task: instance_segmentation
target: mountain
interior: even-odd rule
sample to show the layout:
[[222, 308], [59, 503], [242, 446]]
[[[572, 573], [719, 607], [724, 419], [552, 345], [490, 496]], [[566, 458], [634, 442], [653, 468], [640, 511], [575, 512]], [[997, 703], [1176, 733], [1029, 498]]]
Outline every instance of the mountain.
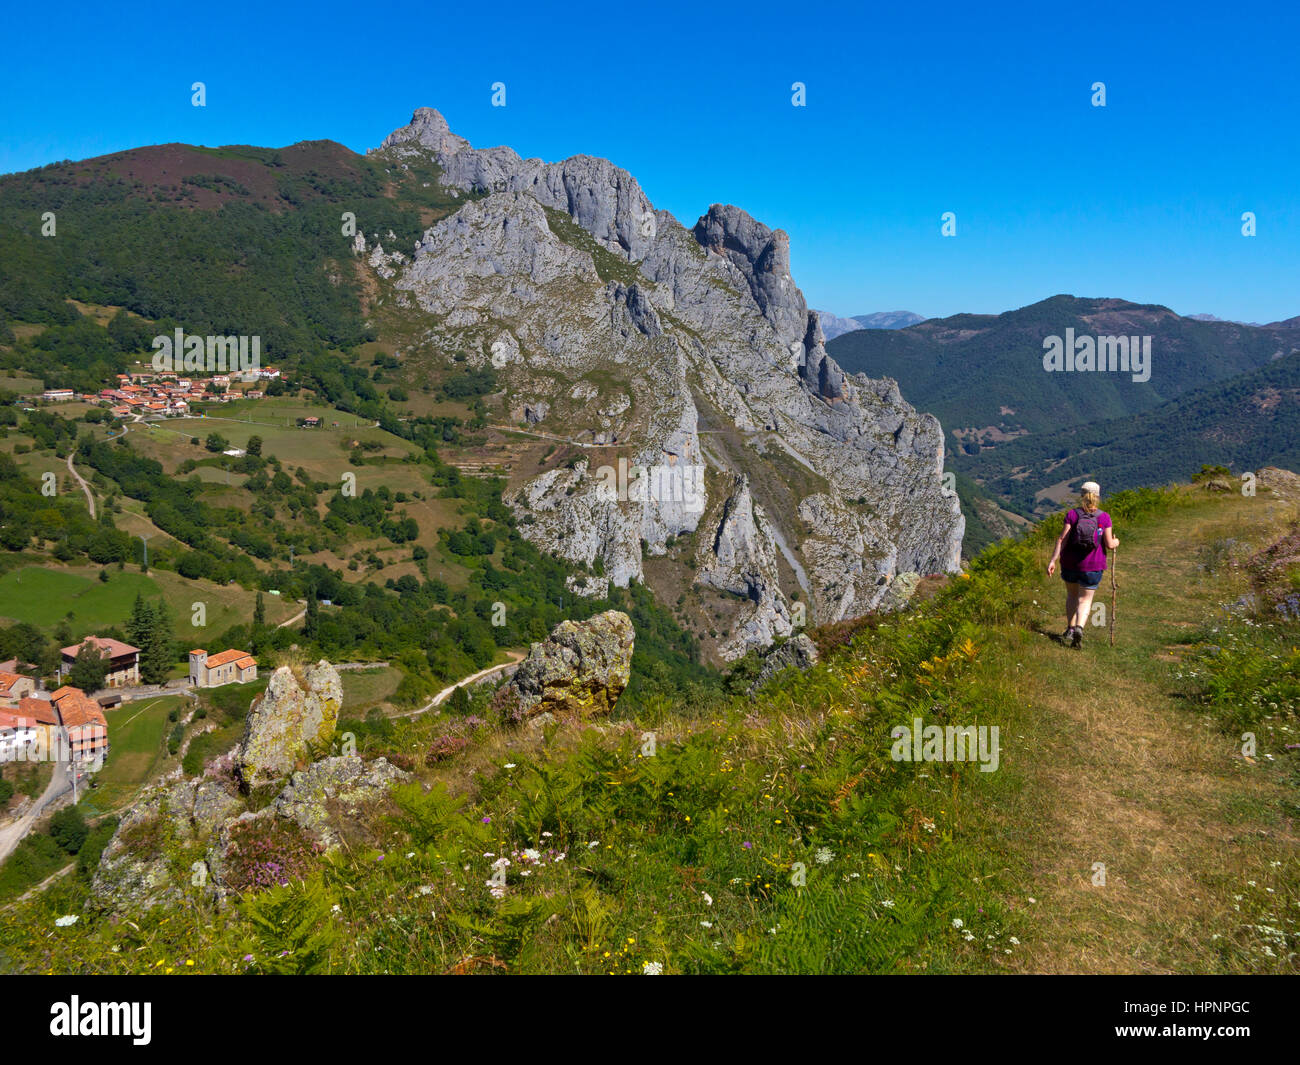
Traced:
[[[435, 486], [461, 470], [502, 475], [504, 507], [485, 497], [442, 561], [454, 576], [483, 539], [521, 537], [577, 570], [568, 595], [599, 601], [612, 590], [641, 584], [699, 633], [707, 658], [729, 660], [808, 625], [850, 618], [905, 602], [918, 574], [956, 570], [964, 524], [957, 497], [942, 487], [943, 437], [938, 421], [905, 403], [895, 383], [844, 372], [827, 353], [822, 331], [790, 274], [788, 239], [733, 206], [715, 204], [689, 229], [650, 203], [634, 177], [606, 160], [581, 155], [550, 164], [499, 147], [476, 151], [431, 109], [423, 109], [364, 157], [328, 140], [283, 148], [158, 146], [0, 177], [0, 368], [82, 392], [100, 388], [129, 363], [149, 359], [149, 338], [157, 333], [261, 335], [264, 354], [298, 392], [367, 419], [435, 465]], [[251, 563], [232, 537], [256, 539], [262, 560], [287, 556], [294, 536], [328, 538], [311, 506], [285, 514], [267, 503], [276, 520], [263, 528], [260, 504], [247, 517], [232, 508], [186, 524], [162, 508], [182, 541], [244, 579]], [[143, 440], [135, 433], [118, 450], [88, 451], [109, 478]], [[486, 561], [471, 573], [491, 607], [493, 581], [522, 581]], [[418, 520], [401, 491], [382, 500], [392, 522]], [[331, 517], [340, 531], [361, 518], [349, 502], [333, 500]], [[351, 459], [385, 490], [383, 462]], [[46, 211], [57, 217], [57, 240], [40, 235]], [[186, 494], [213, 494], [190, 480]]]
[[[548, 551], [594, 567], [603, 582], [646, 581], [671, 596], [689, 595], [722, 622], [717, 653], [728, 659], [789, 633], [803, 609], [814, 623], [838, 620], [898, 601], [910, 579], [894, 587], [895, 577], [956, 569], [963, 524], [957, 499], [941, 489], [942, 432], [936, 419], [915, 413], [893, 383], [845, 373], [825, 351], [822, 329], [790, 275], [788, 239], [733, 206], [715, 204], [689, 229], [651, 204], [633, 176], [605, 160], [580, 155], [550, 165], [505, 148], [474, 149], [432, 109], [420, 109], [373, 154], [396, 169], [413, 164], [438, 168], [443, 188], [478, 197], [427, 229], [411, 255], [357, 242], [381, 289], [422, 320], [424, 348], [463, 354], [470, 369], [492, 369], [500, 386], [495, 416], [538, 438], [571, 445], [523, 474], [516, 465], [507, 499], [528, 538]], [[626, 484], [614, 484], [620, 460], [630, 472]], [[688, 491], [681, 480], [700, 477]]]
[[840, 318], [828, 312], [820, 311], [815, 311], [822, 329], [825, 339], [829, 341], [845, 333], [863, 328], [861, 323], [852, 318]]
[[862, 328], [888, 330], [901, 329], [927, 320], [923, 316], [907, 311], [893, 311], [891, 312], [875, 312], [870, 314], [858, 315], [853, 318]]
[[[1264, 365], [1300, 348], [1300, 332], [1283, 324], [1261, 327], [1191, 320], [1158, 305], [1140, 305], [1117, 299], [1085, 299], [1062, 295], [1001, 315], [966, 314], [934, 319], [897, 331], [864, 330], [842, 336], [831, 343], [829, 350], [845, 369], [894, 378], [911, 401], [940, 418], [955, 444], [968, 450], [997, 444], [1028, 432], [1040, 432], [1148, 411], [1183, 393]], [[1044, 368], [1045, 338], [1066, 338], [1069, 329], [1078, 337], [1151, 337], [1149, 380], [1130, 372], [1050, 372]]]
[[1300, 352], [1294, 352], [1270, 364], [1190, 392], [1141, 414], [1026, 436], [971, 455], [955, 455], [952, 468], [978, 478], [984, 489], [1026, 514], [1050, 509], [1086, 479], [1098, 480], [1107, 494], [1131, 488], [1189, 479], [1205, 464], [1221, 465], [1238, 474], [1270, 466], [1300, 467]]
[[841, 318], [825, 311], [815, 311], [827, 342], [848, 332], [864, 329], [899, 329], [924, 321], [922, 316], [906, 311], [882, 312], [855, 316], [851, 318]]

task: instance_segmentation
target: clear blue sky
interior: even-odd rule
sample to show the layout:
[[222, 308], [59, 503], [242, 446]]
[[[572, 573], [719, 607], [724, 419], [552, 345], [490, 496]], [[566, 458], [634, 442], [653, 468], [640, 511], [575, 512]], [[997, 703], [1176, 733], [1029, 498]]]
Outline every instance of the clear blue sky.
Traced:
[[[360, 151], [376, 145], [418, 106], [436, 106], [477, 147], [503, 143], [548, 161], [583, 152], [608, 157], [637, 176], [652, 200], [689, 226], [713, 202], [732, 202], [791, 235], [793, 274], [812, 305], [843, 315], [904, 308], [928, 315], [1011, 309], [1060, 292], [1162, 303], [1177, 311], [1263, 322], [1300, 314], [1300, 82], [1295, 51], [1300, 18], [1294, 5], [1082, 3], [888, 5], [792, 3], [542, 4], [483, 3], [251, 4], [235, 0], [220, 4], [9, 6], [0, 87], [0, 172], [162, 142], [283, 144], [328, 137]], [[207, 83], [207, 108], [190, 107], [190, 84]], [[940, 237], [940, 215], [957, 213], [957, 237]], [[1090, 106], [1092, 82], [1106, 82], [1107, 107]], [[1241, 236], [1242, 212], [1257, 213], [1258, 236]], [[790, 106], [794, 81], [807, 85], [807, 107]], [[491, 107], [491, 84], [507, 86], [507, 107]]]

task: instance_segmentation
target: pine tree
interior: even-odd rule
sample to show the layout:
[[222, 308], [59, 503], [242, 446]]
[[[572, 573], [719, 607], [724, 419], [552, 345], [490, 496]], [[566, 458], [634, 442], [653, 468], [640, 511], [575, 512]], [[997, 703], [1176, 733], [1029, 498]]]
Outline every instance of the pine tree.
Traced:
[[144, 639], [141, 644], [140, 669], [142, 682], [150, 684], [162, 684], [167, 680], [175, 658], [175, 647], [170, 632], [170, 615], [164, 602], [160, 600], [150, 611], [150, 623]]
[[263, 594], [259, 591], [256, 597], [255, 608], [253, 616], [253, 623], [255, 627], [262, 627], [265, 623], [265, 611]]
[[309, 638], [315, 638], [318, 631], [318, 616], [319, 610], [316, 589], [314, 584], [308, 588], [307, 604], [304, 623], [302, 631], [303, 636]]
[[134, 602], [131, 615], [126, 625], [126, 630], [128, 638], [134, 646], [143, 648], [153, 625], [153, 608], [143, 600], [142, 596], [138, 593]]

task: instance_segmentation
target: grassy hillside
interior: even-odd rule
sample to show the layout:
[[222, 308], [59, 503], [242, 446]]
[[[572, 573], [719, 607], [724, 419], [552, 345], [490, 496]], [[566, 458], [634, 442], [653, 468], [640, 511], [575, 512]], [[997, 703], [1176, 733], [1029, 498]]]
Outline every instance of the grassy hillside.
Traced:
[[[1045, 523], [1023, 542], [989, 548], [965, 575], [908, 614], [863, 627], [835, 652], [844, 634], [820, 633], [828, 657], [813, 672], [783, 676], [756, 698], [650, 702], [608, 730], [558, 728], [535, 734], [422, 716], [357, 730], [362, 753], [402, 758], [425, 784], [397, 789], [391, 812], [292, 885], [252, 895], [220, 915], [197, 904], [127, 923], [82, 912], [86, 882], [69, 877], [0, 917], [0, 964], [20, 972], [572, 972], [576, 973], [707, 972], [1296, 972], [1300, 876], [1296, 824], [1300, 786], [1294, 752], [1300, 684], [1296, 621], [1271, 605], [1300, 575], [1300, 546], [1258, 557], [1300, 517], [1298, 482], [1281, 479], [1252, 499], [1187, 489], [1107, 499], [1122, 542], [1115, 646], [1095, 627], [1078, 653], [1054, 643], [1063, 586], [1041, 572], [1060, 519]], [[892, 730], [919, 717], [927, 724], [999, 726], [997, 771], [968, 762], [908, 762], [891, 759]], [[448, 732], [470, 740], [465, 753], [426, 769], [422, 753]], [[1259, 614], [1224, 613], [1243, 593], [1253, 595]], [[491, 891], [493, 862], [509, 858], [504, 889]], [[54, 928], [56, 916], [82, 914], [72, 927]], [[1243, 755], [1242, 732], [1258, 742]]]
[[[1186, 392], [1267, 364], [1273, 357], [1300, 349], [1300, 333], [1293, 329], [1204, 322], [1181, 317], [1161, 306], [1060, 295], [1001, 315], [961, 315], [927, 321], [901, 330], [862, 330], [831, 340], [827, 350], [847, 371], [896, 378], [907, 401], [939, 417], [952, 447], [973, 441], [972, 430], [998, 439], [1024, 432], [1040, 432], [1147, 411]], [[1072, 326], [1078, 335], [1152, 335], [1151, 380], [1135, 383], [1130, 374], [1047, 372], [1043, 367], [1043, 338], [1063, 335]]]
[[969, 455], [960, 452], [950, 455], [950, 466], [980, 480], [982, 487], [1018, 511], [1028, 514], [1049, 505], [1036, 497], [1048, 485], [1094, 479], [1111, 491], [1187, 479], [1205, 462], [1228, 467], [1236, 473], [1256, 470], [1268, 464], [1300, 469], [1300, 357], [1299, 353], [1184, 395], [1147, 412], [1088, 425], [1029, 435]]

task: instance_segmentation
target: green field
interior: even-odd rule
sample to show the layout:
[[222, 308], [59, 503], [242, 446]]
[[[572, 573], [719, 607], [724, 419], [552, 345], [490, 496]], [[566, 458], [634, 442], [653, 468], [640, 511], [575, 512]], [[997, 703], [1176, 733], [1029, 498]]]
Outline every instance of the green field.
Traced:
[[[208, 581], [191, 581], [169, 571], [155, 570], [151, 575], [109, 568], [110, 581], [99, 582], [96, 568], [69, 569], [28, 566], [0, 577], [0, 618], [51, 628], [70, 613], [74, 637], [126, 623], [137, 593], [147, 600], [162, 597], [171, 612], [174, 635], [189, 648], [251, 619], [256, 593], [236, 585], [221, 586]], [[268, 595], [264, 600], [268, 624], [276, 624], [298, 612], [298, 606]], [[206, 624], [200, 628], [191, 624], [196, 603], [202, 603], [206, 612]]]
[[173, 708], [178, 709], [183, 717], [192, 701], [183, 696], [166, 696], [125, 703], [121, 707], [106, 712], [111, 751], [102, 768], [94, 779], [95, 784], [83, 804], [88, 813], [109, 812], [130, 803], [137, 790], [150, 779], [165, 756], [164, 738], [170, 726], [168, 715]]
[[161, 595], [160, 587], [149, 577], [140, 573], [118, 572], [106, 583], [64, 570], [29, 566], [0, 576], [0, 611], [6, 619], [27, 622], [45, 628], [51, 627], [70, 614], [74, 631], [120, 624], [128, 618], [136, 594], [149, 598]]
[[400, 683], [403, 675], [400, 671], [392, 666], [376, 670], [354, 671], [349, 670], [340, 674], [343, 686], [343, 709], [354, 713], [366, 709], [390, 698]]

